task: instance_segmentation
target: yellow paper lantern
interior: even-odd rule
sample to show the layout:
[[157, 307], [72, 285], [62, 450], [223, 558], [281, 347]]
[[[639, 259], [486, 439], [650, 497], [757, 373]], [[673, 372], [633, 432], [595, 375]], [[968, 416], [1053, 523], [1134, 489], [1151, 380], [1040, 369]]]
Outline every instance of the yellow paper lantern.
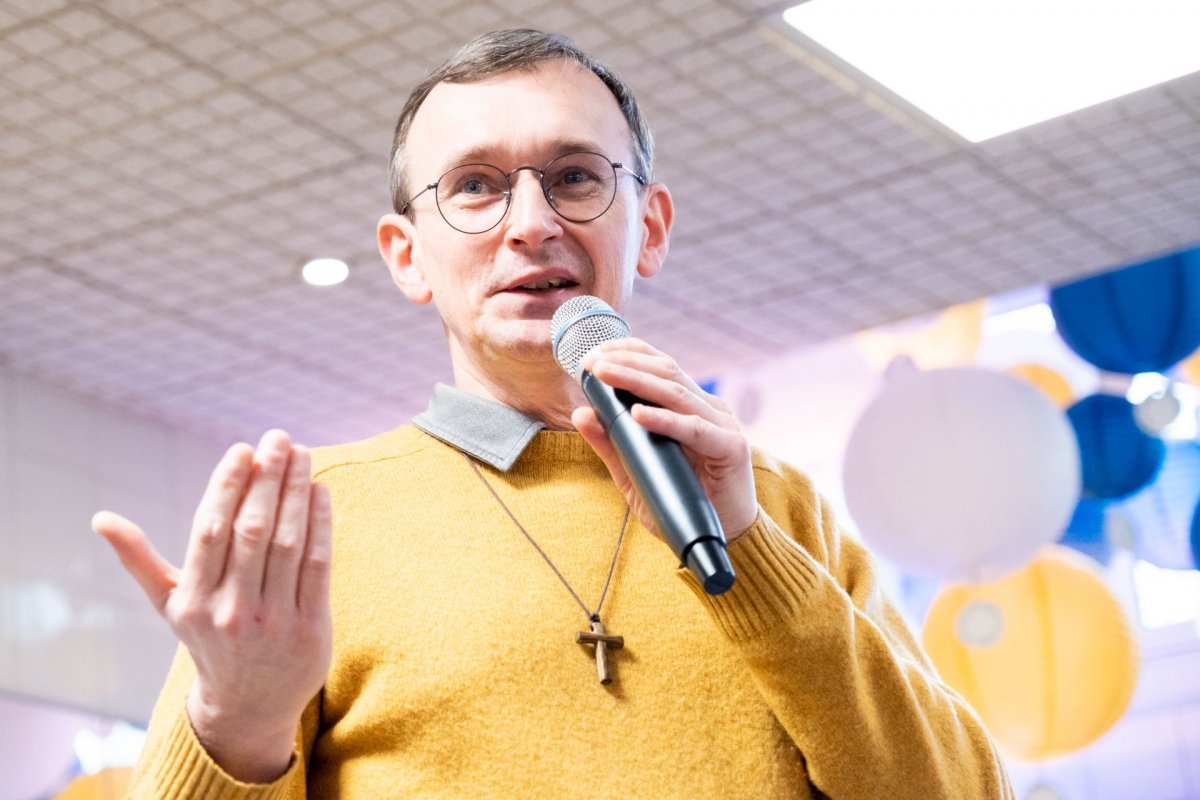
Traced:
[[922, 370], [927, 370], [969, 365], [973, 363], [982, 338], [982, 324], [986, 309], [986, 301], [976, 301], [947, 308], [930, 321], [925, 317], [875, 328], [858, 333], [854, 338], [874, 370], [880, 372], [897, 357], [906, 356]]
[[1183, 360], [1179, 365], [1179, 370], [1184, 379], [1193, 385], [1200, 386], [1200, 350], [1197, 351]]
[[85, 775], [73, 780], [54, 800], [117, 800], [124, 797], [130, 788], [132, 772], [132, 767], [110, 767], [90, 775]]
[[936, 597], [928, 613], [922, 636], [926, 649], [944, 679], [975, 708], [1003, 751], [1017, 759], [1036, 761], [1067, 754], [1090, 744], [1113, 726], [1126, 711], [1136, 684], [1139, 660], [1131, 625], [1124, 611], [1088, 559], [1063, 547], [1050, 547], [1027, 566], [993, 583], [949, 586]]
[[1047, 366], [1031, 363], [1026, 363], [1009, 367], [1006, 372], [1031, 384], [1040, 390], [1058, 405], [1063, 408], [1069, 407], [1075, 399], [1075, 393], [1070, 384], [1061, 374]]

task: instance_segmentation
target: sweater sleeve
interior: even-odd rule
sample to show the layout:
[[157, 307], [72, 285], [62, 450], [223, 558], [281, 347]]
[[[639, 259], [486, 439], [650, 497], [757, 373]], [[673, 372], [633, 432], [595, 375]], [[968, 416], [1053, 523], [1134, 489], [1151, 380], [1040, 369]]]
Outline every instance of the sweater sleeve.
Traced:
[[195, 676], [195, 668], [186, 648], [180, 645], [152, 715], [145, 744], [132, 777], [128, 798], [132, 800], [182, 800], [202, 797], [208, 800], [301, 800], [306, 797], [307, 761], [316, 736], [319, 716], [318, 699], [314, 698], [303, 713], [291, 764], [280, 778], [270, 784], [250, 784], [235, 780], [213, 761], [199, 741], [189, 721], [186, 709], [186, 700]]
[[829, 511], [804, 477], [782, 467], [756, 469], [761, 513], [753, 526], [730, 544], [729, 553], [737, 575], [735, 586], [724, 595], [708, 596], [685, 569], [679, 573], [706, 606], [720, 631], [739, 648], [758, 688], [803, 756], [812, 784], [832, 798], [1005, 798], [1014, 797], [1005, 770], [979, 718], [955, 692], [943, 684], [901, 617], [881, 591], [865, 547], [838, 530]]

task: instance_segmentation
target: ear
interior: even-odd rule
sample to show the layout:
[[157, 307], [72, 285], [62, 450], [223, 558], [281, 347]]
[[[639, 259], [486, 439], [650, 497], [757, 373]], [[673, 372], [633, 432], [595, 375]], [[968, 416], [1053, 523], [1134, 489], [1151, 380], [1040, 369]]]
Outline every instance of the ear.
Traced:
[[388, 268], [394, 282], [411, 302], [419, 304], [427, 304], [432, 298], [432, 292], [421, 269], [415, 262], [413, 255], [416, 244], [416, 232], [412, 220], [403, 215], [390, 213], [383, 216], [378, 223], [377, 232], [379, 251]]
[[643, 231], [637, 266], [637, 273], [644, 278], [653, 277], [660, 269], [667, 256], [670, 231], [673, 223], [674, 211], [673, 201], [668, 190], [664, 184], [655, 182], [646, 187], [643, 209]]

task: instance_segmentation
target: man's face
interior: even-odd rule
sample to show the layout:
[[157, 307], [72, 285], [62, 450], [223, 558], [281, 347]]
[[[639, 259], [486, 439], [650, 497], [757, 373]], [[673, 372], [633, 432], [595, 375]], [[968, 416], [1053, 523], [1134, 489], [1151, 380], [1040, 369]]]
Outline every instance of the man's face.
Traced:
[[[627, 304], [635, 274], [653, 275], [665, 254], [671, 213], [669, 196], [660, 184], [641, 191], [635, 178], [618, 169], [615, 201], [601, 217], [586, 223], [573, 223], [559, 216], [546, 202], [536, 171], [524, 170], [512, 174], [513, 192], [510, 207], [500, 224], [483, 234], [465, 234], [449, 226], [439, 214], [433, 190], [416, 199], [409, 219], [388, 215], [380, 224], [381, 248], [398, 284], [412, 301], [436, 303], [450, 339], [452, 355], [486, 365], [498, 357], [534, 361], [549, 359], [549, 320], [557, 308], [570, 297], [586, 294], [600, 297], [620, 312]], [[594, 151], [633, 168], [630, 130], [611, 92], [594, 74], [571, 61], [550, 61], [532, 70], [517, 70], [477, 83], [436, 85], [415, 115], [405, 147], [410, 192], [414, 193], [450, 169], [466, 163], [491, 163], [506, 172], [525, 165], [540, 169], [557, 156], [580, 150]], [[550, 281], [551, 288], [521, 288]]]

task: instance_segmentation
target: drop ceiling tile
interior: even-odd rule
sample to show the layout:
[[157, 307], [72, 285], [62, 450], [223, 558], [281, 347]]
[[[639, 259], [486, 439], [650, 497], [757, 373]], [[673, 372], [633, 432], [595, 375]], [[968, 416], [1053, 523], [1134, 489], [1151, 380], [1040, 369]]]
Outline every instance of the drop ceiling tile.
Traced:
[[156, 3], [148, 10], [134, 20], [138, 28], [156, 40], [172, 44], [182, 41], [208, 26], [207, 21], [190, 7], [183, 4], [166, 4]]
[[22, 90], [29, 92], [38, 92], [46, 88], [58, 78], [58, 73], [53, 69], [36, 57], [29, 57], [26, 53], [21, 60], [9, 66], [6, 71], [6, 81], [12, 85], [20, 86]]
[[[680, 215], [670, 265], [650, 306], [673, 310], [646, 326], [698, 364], [760, 353], [767, 342], [830, 336], [908, 311], [930, 310], [953, 295], [1097, 268], [1139, 248], [1198, 238], [1195, 109], [1200, 81], [1181, 81], [1134, 103], [1110, 104], [968, 149], [949, 140], [927, 140], [857, 100], [760, 34], [752, 4], [557, 4], [459, 3], [453, 20], [418, 3], [360, 2], [331, 5], [310, 1], [173, 5], [116, 1], [102, 6], [77, 5], [28, 25], [39, 30], [16, 43], [0, 38], [0, 153], [3, 157], [0, 239], [20, 235], [36, 249], [60, 254], [80, 281], [129, 300], [146, 318], [143, 336], [182, 337], [173, 351], [126, 338], [100, 351], [66, 319], [57, 334], [21, 315], [30, 337], [4, 340], [33, 348], [12, 363], [39, 364], [50, 378], [84, 385], [180, 423], [225, 430], [253, 428], [268, 421], [264, 404], [319, 428], [323, 410], [345, 406], [327, 390], [330, 369], [357, 383], [363, 414], [423, 403], [428, 384], [420, 375], [447, 375], [445, 345], [433, 310], [411, 307], [392, 286], [371, 247], [374, 219], [387, 205], [383, 157], [405, 89], [472, 31], [502, 19], [577, 30], [637, 88], [659, 140], [661, 172], [675, 191]], [[206, 362], [275, 365], [270, 389], [238, 384], [236, 401], [185, 401]], [[351, 254], [355, 273], [339, 295], [304, 295], [293, 282], [300, 260], [319, 249]], [[103, 374], [134, 376], [175, 393], [168, 402], [115, 389], [79, 363], [104, 364]], [[823, 286], [829, 294], [798, 319], [768, 301]], [[722, 339], [688, 328], [696, 318], [729, 328]], [[385, 354], [363, 357], [361, 343], [383, 336]], [[896, 285], [892, 272], [932, 276], [909, 287]], [[723, 300], [743, 297], [745, 307], [727, 315]], [[185, 375], [159, 368], [156, 360], [187, 366]], [[777, 331], [749, 332], [766, 318]], [[391, 353], [407, 368], [388, 368]], [[63, 213], [78, 221], [64, 231]]]
[[201, 21], [195, 31], [188, 32], [186, 36], [171, 41], [173, 46], [199, 64], [203, 64], [217, 72], [216, 63], [219, 58], [241, 46], [240, 42], [233, 34], [218, 27], [213, 27]]

